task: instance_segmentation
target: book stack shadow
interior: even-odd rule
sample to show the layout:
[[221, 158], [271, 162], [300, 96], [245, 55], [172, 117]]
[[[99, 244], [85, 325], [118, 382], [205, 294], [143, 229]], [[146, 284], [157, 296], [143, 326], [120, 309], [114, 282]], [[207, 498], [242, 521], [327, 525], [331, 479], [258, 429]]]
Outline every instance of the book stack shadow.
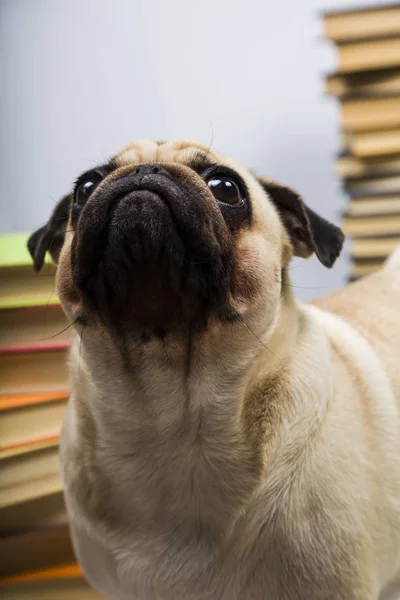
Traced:
[[351, 238], [351, 281], [377, 270], [400, 242], [400, 3], [350, 11], [324, 13], [324, 36], [336, 44], [338, 60], [338, 70], [325, 78], [325, 91], [339, 100], [341, 120], [342, 147], [335, 164], [337, 173], [343, 181], [343, 187], [349, 199], [342, 222], [343, 231]]
[[0, 237], [0, 563], [0, 597], [8, 600], [49, 599], [71, 599], [87, 600], [100, 598], [85, 582], [75, 559], [69, 535], [67, 517], [60, 481], [58, 451], [60, 428], [68, 397], [67, 354], [71, 332], [54, 291], [55, 266], [47, 261], [41, 273], [35, 273], [26, 245], [27, 235], [7, 235]]

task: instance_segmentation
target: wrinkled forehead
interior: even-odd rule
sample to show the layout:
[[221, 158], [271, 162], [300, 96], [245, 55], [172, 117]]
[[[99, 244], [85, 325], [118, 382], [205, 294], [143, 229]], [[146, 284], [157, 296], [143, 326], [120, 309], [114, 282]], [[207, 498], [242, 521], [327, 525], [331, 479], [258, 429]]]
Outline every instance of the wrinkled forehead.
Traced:
[[156, 163], [179, 164], [190, 168], [199, 173], [208, 168], [223, 166], [231, 169], [241, 176], [245, 183], [251, 199], [253, 218], [253, 231], [255, 231], [258, 223], [262, 226], [267, 223], [270, 229], [271, 224], [275, 223], [275, 229], [279, 229], [277, 214], [271, 202], [266, 202], [264, 191], [255, 177], [243, 166], [211, 147], [196, 141], [188, 139], [183, 139], [172, 141], [153, 141], [141, 140], [133, 142], [125, 147], [111, 159], [113, 167], [119, 168]]
[[150, 141], [144, 140], [142, 141], [136, 141], [126, 146], [118, 153], [114, 156], [113, 161], [117, 167], [125, 167], [133, 164], [164, 163], [179, 163], [190, 167], [195, 166], [200, 163], [215, 163], [224, 160], [223, 156], [209, 147], [197, 142], [190, 140], [181, 140], [164, 142]]

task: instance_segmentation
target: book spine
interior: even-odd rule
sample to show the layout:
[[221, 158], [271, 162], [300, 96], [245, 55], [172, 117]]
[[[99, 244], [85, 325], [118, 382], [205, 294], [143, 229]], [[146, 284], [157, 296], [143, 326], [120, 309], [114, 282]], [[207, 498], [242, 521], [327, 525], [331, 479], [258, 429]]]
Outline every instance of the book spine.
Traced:
[[63, 351], [68, 350], [71, 345], [67, 342], [55, 343], [51, 343], [51, 344], [43, 342], [43, 343], [32, 344], [30, 345], [23, 344], [12, 346], [0, 346], [0, 355], [9, 354], [16, 354], [25, 353], [23, 354], [38, 352]]

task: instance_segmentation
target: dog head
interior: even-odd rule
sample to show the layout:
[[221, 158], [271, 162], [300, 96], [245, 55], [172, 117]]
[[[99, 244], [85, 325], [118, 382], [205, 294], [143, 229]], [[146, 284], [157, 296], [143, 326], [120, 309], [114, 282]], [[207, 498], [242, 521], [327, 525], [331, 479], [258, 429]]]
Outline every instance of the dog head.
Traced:
[[325, 266], [331, 267], [340, 253], [343, 241], [342, 232], [309, 209], [294, 191], [264, 179], [259, 179], [218, 152], [191, 141], [171, 142], [136, 142], [126, 147], [105, 164], [86, 172], [78, 178], [72, 193], [61, 200], [46, 226], [32, 234], [28, 244], [37, 271], [42, 267], [46, 250], [58, 261], [57, 290], [69, 318], [106, 326], [114, 331], [139, 336], [164, 336], [181, 329], [202, 330], [211, 322], [230, 323], [254, 311], [264, 315], [265, 322], [272, 322], [279, 306], [285, 269], [293, 255], [307, 257], [314, 253]]

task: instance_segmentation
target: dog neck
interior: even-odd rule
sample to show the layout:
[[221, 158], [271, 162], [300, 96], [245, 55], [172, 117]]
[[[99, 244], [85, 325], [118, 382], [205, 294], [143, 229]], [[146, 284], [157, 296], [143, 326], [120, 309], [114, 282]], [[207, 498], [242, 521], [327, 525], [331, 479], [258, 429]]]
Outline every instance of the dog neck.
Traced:
[[[212, 327], [201, 336], [131, 344], [128, 361], [122, 359], [111, 338], [104, 334], [101, 340], [89, 330], [72, 347], [71, 371], [74, 393], [71, 399], [76, 416], [74, 423], [78, 446], [88, 454], [83, 461], [94, 469], [101, 492], [96, 495], [101, 506], [92, 505], [91, 521], [107, 507], [108, 523], [114, 520], [128, 532], [133, 528], [165, 529], [166, 523], [181, 523], [195, 531], [206, 531], [210, 538], [225, 538], [247, 506], [269, 467], [266, 456], [277, 458], [285, 439], [280, 432], [283, 421], [287, 430], [299, 420], [310, 413], [314, 422], [322, 411], [319, 399], [325, 375], [320, 378], [317, 388], [295, 374], [298, 366], [306, 362], [316, 371], [312, 361], [318, 361], [310, 335], [321, 335], [288, 294], [275, 321], [257, 336], [248, 322]], [[307, 388], [309, 405], [292, 410], [297, 398], [305, 398], [303, 387]]]

